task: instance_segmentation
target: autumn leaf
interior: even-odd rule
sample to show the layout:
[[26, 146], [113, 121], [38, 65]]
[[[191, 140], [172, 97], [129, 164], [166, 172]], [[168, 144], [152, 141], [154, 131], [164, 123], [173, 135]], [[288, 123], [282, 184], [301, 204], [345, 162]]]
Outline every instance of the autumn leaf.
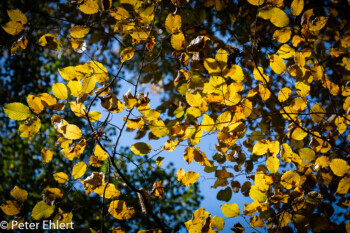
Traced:
[[77, 179], [84, 175], [86, 171], [87, 165], [83, 162], [81, 161], [74, 165], [72, 172], [72, 175], [74, 179]]
[[222, 211], [225, 216], [230, 218], [239, 216], [240, 212], [240, 210], [237, 204], [236, 203], [232, 204], [227, 204], [227, 203], [225, 204], [220, 207]]
[[140, 142], [133, 144], [130, 149], [131, 149], [131, 151], [138, 155], [144, 155], [150, 153], [152, 151], [152, 147], [146, 143]]
[[31, 217], [35, 220], [40, 220], [49, 218], [53, 213], [55, 209], [55, 207], [53, 204], [52, 206], [48, 205], [43, 201], [39, 201], [34, 207], [32, 211], [32, 213]]
[[10, 103], [3, 107], [4, 112], [8, 115], [8, 117], [14, 120], [21, 121], [19, 120], [24, 120], [31, 116], [32, 113], [31, 112], [29, 108], [25, 105], [21, 103], [16, 102], [14, 103]]

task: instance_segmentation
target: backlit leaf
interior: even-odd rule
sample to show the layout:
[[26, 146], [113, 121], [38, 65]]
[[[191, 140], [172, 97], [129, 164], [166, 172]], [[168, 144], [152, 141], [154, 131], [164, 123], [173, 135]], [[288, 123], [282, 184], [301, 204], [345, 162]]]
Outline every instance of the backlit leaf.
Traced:
[[46, 149], [47, 148], [43, 148], [41, 151], [41, 154], [42, 160], [45, 164], [46, 163], [50, 162], [53, 156], [54, 152], [51, 151]]
[[5, 215], [7, 215], [11, 216], [16, 215], [20, 213], [21, 206], [17, 202], [10, 200], [6, 201], [6, 202], [1, 204], [0, 208], [1, 208]]
[[266, 165], [268, 169], [271, 173], [276, 173], [278, 170], [280, 163], [278, 158], [274, 156], [269, 156], [271, 157], [268, 157], [266, 161]]
[[152, 147], [146, 143], [140, 142], [133, 144], [130, 149], [131, 149], [132, 152], [138, 155], [143, 155], [148, 154], [152, 151]]
[[284, 74], [287, 69], [285, 63], [283, 59], [277, 55], [268, 55], [268, 56], [270, 60], [270, 65], [273, 71], [278, 74]]
[[35, 134], [39, 132], [41, 127], [41, 121], [39, 117], [33, 116], [25, 121], [24, 123], [20, 124], [18, 131], [19, 131], [19, 135], [22, 137], [26, 137], [30, 138]]
[[181, 23], [181, 16], [179, 15], [174, 15], [170, 13], [167, 17], [165, 21], [165, 27], [167, 31], [167, 32], [172, 34], [174, 33], [178, 33], [180, 31]]
[[9, 118], [19, 121], [20, 120], [24, 120], [31, 116], [32, 112], [31, 114], [30, 108], [25, 105], [21, 103], [15, 102], [13, 103], [7, 104], [7, 105], [3, 107], [4, 112], [8, 115]]
[[53, 206], [48, 205], [43, 201], [39, 201], [34, 207], [32, 211], [32, 213], [31, 217], [35, 220], [47, 219], [48, 218], [51, 216], [55, 209], [55, 208], [54, 204]]
[[62, 47], [62, 45], [60, 41], [56, 39], [56, 38], [53, 34], [49, 34], [49, 33], [44, 35], [38, 40], [39, 45], [47, 48], [51, 50], [56, 50], [56, 51], [61, 49]]
[[230, 218], [234, 217], [238, 217], [240, 213], [240, 210], [237, 204], [236, 203], [232, 204], [227, 204], [227, 203], [225, 204], [220, 207], [222, 211], [225, 216]]
[[20, 33], [24, 30], [24, 27], [22, 23], [21, 22], [11, 21], [7, 23], [3, 26], [2, 27], [8, 34], [12, 35], [16, 35]]
[[176, 50], [183, 50], [185, 48], [186, 44], [184, 34], [181, 32], [179, 32], [175, 34], [172, 34], [171, 39], [171, 43], [172, 47]]
[[74, 166], [72, 170], [72, 175], [74, 179], [77, 179], [84, 175], [86, 171], [87, 165], [83, 162], [81, 161], [74, 165]]
[[18, 201], [22, 203], [26, 201], [28, 197], [28, 192], [25, 190], [20, 188], [16, 185], [11, 191], [10, 193], [12, 197], [16, 199]]
[[290, 189], [294, 187], [299, 184], [300, 180], [300, 176], [297, 171], [292, 171], [290, 170], [283, 174], [281, 178], [281, 183], [286, 189]]
[[296, 16], [300, 15], [303, 10], [304, 6], [304, 0], [293, 0], [292, 5], [291, 3], [291, 8], [292, 14]]
[[10, 19], [13, 21], [19, 22], [23, 24], [23, 25], [27, 23], [27, 19], [25, 15], [19, 10], [7, 10], [7, 13]]
[[55, 173], [53, 176], [55, 180], [59, 183], [65, 183], [69, 181], [68, 175], [66, 173], [62, 172], [57, 172], [59, 173]]
[[135, 210], [132, 208], [128, 208], [123, 200], [115, 200], [110, 203], [108, 211], [113, 217], [119, 220], [124, 220], [132, 218], [135, 214]]
[[350, 168], [346, 161], [342, 159], [332, 159], [330, 165], [330, 167], [333, 172], [336, 176], [340, 176], [341, 177], [345, 175], [350, 173]]
[[121, 62], [124, 62], [129, 60], [132, 59], [133, 55], [134, 57], [134, 49], [133, 47], [130, 47], [123, 49], [120, 54], [121, 58]]
[[98, 12], [99, 11], [99, 7], [98, 2], [97, 0], [84, 0], [81, 5], [80, 3], [78, 7], [83, 13], [88, 14], [94, 14]]
[[70, 35], [75, 38], [83, 38], [89, 33], [90, 29], [90, 27], [83, 26], [79, 25], [75, 26], [70, 29]]
[[52, 89], [54, 96], [55, 94], [55, 97], [59, 99], [64, 100], [68, 98], [68, 90], [66, 86], [64, 85], [66, 84], [60, 83], [55, 83], [52, 85]]
[[282, 102], [286, 101], [289, 97], [291, 93], [292, 92], [290, 88], [286, 87], [284, 87], [279, 91], [278, 95], [278, 99], [281, 103]]

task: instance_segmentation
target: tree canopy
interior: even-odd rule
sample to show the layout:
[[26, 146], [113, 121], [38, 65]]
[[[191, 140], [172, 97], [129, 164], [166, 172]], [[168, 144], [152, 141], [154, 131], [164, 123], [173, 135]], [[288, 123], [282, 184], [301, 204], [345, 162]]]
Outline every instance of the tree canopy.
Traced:
[[[3, 112], [9, 117], [3, 121], [9, 131], [2, 131], [5, 169], [16, 169], [16, 164], [29, 163], [34, 170], [49, 166], [51, 171], [41, 176], [45, 185], [33, 185], [15, 181], [17, 173], [7, 172], [12, 187], [2, 187], [8, 197], [0, 207], [8, 220], [35, 221], [51, 219], [60, 223], [69, 223], [89, 214], [95, 216], [83, 226], [91, 226], [90, 231], [139, 232], [175, 232], [184, 226], [189, 233], [229, 231], [247, 232], [320, 232], [328, 230], [350, 233], [348, 217], [350, 178], [349, 154], [350, 94], [349, 74], [350, 68], [350, 31], [349, 22], [350, 2], [345, 0], [322, 1], [308, 0], [170, 0], [71, 0], [63, 3], [59, 1], [38, 6], [22, 6], [19, 1], [6, 7], [7, 18], [2, 17], [2, 40], [7, 68], [13, 72], [3, 72], [3, 86], [12, 83], [7, 93], [12, 93], [11, 99], [1, 98]], [[217, 199], [222, 202], [220, 214], [213, 215], [210, 211], [198, 207], [201, 198], [198, 193], [199, 176], [216, 180], [211, 188], [217, 190]], [[191, 170], [191, 166], [181, 167], [175, 172], [161, 163], [167, 152], [180, 151], [185, 162], [192, 165], [196, 163], [202, 167], [200, 172]], [[21, 156], [18, 161], [13, 155], [19, 140], [26, 140], [25, 149], [40, 148], [40, 162]], [[92, 196], [91, 210], [69, 205], [68, 200], [74, 202], [80, 198], [89, 201]], [[234, 195], [246, 196], [243, 210], [235, 200]], [[134, 135], [127, 148], [121, 148], [121, 139]], [[207, 148], [206, 138], [215, 138], [215, 148]], [[27, 66], [33, 67], [29, 73], [18, 72]], [[76, 184], [79, 195], [72, 195], [71, 190]], [[232, 219], [237, 219], [234, 225], [229, 225]]]

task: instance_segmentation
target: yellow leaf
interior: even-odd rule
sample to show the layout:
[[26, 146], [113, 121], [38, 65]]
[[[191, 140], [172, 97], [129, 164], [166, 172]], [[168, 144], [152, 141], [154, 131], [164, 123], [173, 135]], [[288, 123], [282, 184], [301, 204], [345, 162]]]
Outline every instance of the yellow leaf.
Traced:
[[346, 177], [342, 178], [339, 182], [339, 184], [336, 192], [340, 194], [346, 194], [348, 191], [350, 187], [350, 179], [349, 177]]
[[267, 153], [269, 146], [270, 141], [269, 143], [269, 141], [264, 139], [265, 140], [262, 140], [258, 142], [254, 145], [252, 153], [258, 155], [263, 155]]
[[123, 200], [115, 200], [110, 203], [108, 211], [113, 217], [119, 220], [124, 220], [132, 218], [135, 214], [135, 210], [132, 208], [128, 208]]
[[280, 182], [286, 189], [290, 189], [294, 187], [299, 184], [301, 178], [297, 171], [287, 171], [287, 172], [283, 174], [281, 178], [281, 182]]
[[279, 49], [277, 52], [278, 55], [282, 58], [287, 59], [293, 57], [295, 54], [295, 49], [293, 48], [287, 44], [283, 44]]
[[215, 228], [219, 231], [222, 231], [225, 225], [225, 222], [223, 218], [221, 217], [214, 216], [212, 219], [211, 227]]
[[56, 50], [56, 51], [61, 49], [62, 47], [62, 45], [60, 41], [56, 39], [56, 38], [53, 34], [49, 34], [49, 33], [44, 35], [38, 40], [39, 45], [47, 48], [51, 50]]
[[214, 131], [215, 129], [214, 121], [209, 115], [205, 114], [203, 115], [202, 126], [203, 130], [205, 130], [207, 132]]
[[186, 94], [186, 99], [188, 104], [193, 107], [199, 107], [201, 104], [203, 100], [202, 99], [202, 95], [201, 97], [200, 93], [192, 94], [191, 93], [187, 91]]
[[99, 62], [95, 61], [89, 61], [89, 64], [93, 71], [93, 76], [97, 77], [96, 78], [96, 81], [100, 83], [105, 82], [107, 81], [109, 77], [108, 72], [105, 66]]
[[94, 111], [92, 111], [88, 113], [88, 117], [92, 123], [93, 122], [99, 121], [100, 117], [101, 119], [102, 114], [100, 112]]
[[172, 47], [176, 50], [183, 50], [185, 47], [186, 43], [184, 34], [180, 31], [180, 32], [171, 35], [171, 43]]
[[279, 159], [275, 156], [271, 156], [267, 158], [266, 163], [267, 169], [272, 173], [276, 173], [278, 170], [280, 164]]
[[216, 62], [218, 63], [221, 70], [227, 65], [228, 54], [227, 51], [220, 48], [217, 52], [215, 58]]
[[287, 226], [291, 219], [292, 219], [293, 215], [288, 212], [284, 212], [284, 214], [282, 215], [280, 215], [279, 220], [281, 224], [280, 225], [282, 228]]
[[291, 8], [292, 14], [296, 16], [300, 15], [303, 10], [304, 6], [304, 0], [293, 0], [292, 5], [291, 3]]
[[75, 102], [75, 101], [71, 102], [70, 103], [70, 107], [72, 111], [76, 116], [81, 117], [85, 117], [86, 112], [86, 108], [84, 104]]
[[328, 18], [323, 16], [319, 17], [316, 18], [316, 19], [312, 21], [312, 25], [310, 25], [309, 30], [312, 31], [318, 31], [322, 29], [326, 24], [328, 20]]
[[223, 73], [224, 77], [229, 77], [234, 80], [234, 81], [239, 82], [243, 81], [245, 78], [242, 68], [238, 65], [232, 65], [229, 71], [227, 72], [226, 73], [227, 67], [226, 69], [226, 64], [224, 65], [223, 63]]
[[124, 20], [130, 18], [130, 13], [129, 15], [128, 11], [123, 8], [119, 7], [115, 7], [117, 8], [111, 9], [109, 11], [110, 13], [112, 17], [113, 17], [118, 20]]
[[269, 21], [277, 27], [284, 27], [288, 25], [289, 23], [289, 19], [285, 12], [279, 8], [275, 7], [274, 6], [272, 16]]
[[233, 204], [229, 204], [227, 203], [225, 204], [220, 207], [224, 216], [231, 218], [234, 217], [238, 217], [240, 213], [240, 210], [237, 204], [235, 203]]
[[96, 76], [91, 76], [89, 77], [85, 77], [83, 80], [82, 84], [82, 88], [81, 92], [88, 94], [92, 92], [94, 89], [96, 85]]
[[28, 197], [28, 192], [25, 190], [20, 188], [16, 185], [11, 191], [10, 193], [12, 197], [13, 197], [18, 201], [22, 203], [26, 201]]
[[284, 74], [287, 69], [285, 63], [283, 59], [277, 55], [268, 55], [268, 56], [270, 60], [270, 65], [273, 71], [278, 74]]
[[47, 148], [43, 148], [41, 151], [41, 154], [42, 160], [45, 164], [46, 163], [50, 162], [53, 156], [54, 152], [51, 151], [46, 149]]
[[98, 12], [99, 11], [99, 7], [98, 2], [97, 0], [84, 0], [81, 5], [80, 3], [78, 6], [79, 10], [81, 10], [83, 13], [88, 14], [94, 14]]
[[224, 112], [217, 118], [216, 123], [216, 127], [217, 129], [222, 130], [222, 129], [230, 124], [232, 116], [230, 111], [226, 111]]
[[16, 215], [20, 213], [21, 206], [16, 202], [14, 201], [9, 200], [5, 202], [6, 203], [1, 204], [0, 208], [1, 208], [5, 215], [7, 215], [11, 216]]
[[256, 185], [255, 185], [253, 186], [252, 186], [249, 192], [249, 196], [255, 201], [261, 202], [265, 202], [267, 198], [267, 196], [265, 192], [263, 192], [256, 187]]
[[27, 102], [30, 108], [34, 113], [39, 114], [43, 111], [44, 107], [42, 103], [40, 98], [33, 95], [28, 95], [27, 100]]
[[342, 159], [332, 159], [330, 163], [330, 167], [333, 172], [336, 176], [340, 176], [341, 177], [345, 175], [350, 173], [350, 168], [346, 161]]
[[31, 138], [34, 134], [38, 133], [41, 127], [41, 121], [38, 117], [34, 116], [28, 119], [23, 123], [19, 126], [19, 133], [21, 137], [26, 137]]
[[55, 180], [59, 183], [65, 183], [69, 181], [68, 175], [66, 173], [62, 172], [57, 172], [59, 173], [55, 173], [53, 176]]
[[203, 134], [203, 131], [201, 126], [192, 126], [187, 128], [185, 134], [187, 135], [190, 142], [189, 144], [192, 146], [193, 146], [199, 143]]
[[325, 115], [326, 111], [322, 106], [321, 104], [317, 103], [311, 108], [310, 112], [310, 116], [312, 121], [316, 123], [320, 123]]
[[306, 132], [302, 129], [298, 127], [299, 128], [295, 128], [292, 132], [291, 138], [292, 138], [298, 141], [302, 140], [307, 136], [307, 132]]
[[61, 129], [63, 133], [62, 133], [65, 138], [74, 140], [75, 139], [79, 139], [83, 136], [82, 135], [80, 128], [78, 126], [71, 124], [67, 124], [69, 125], [62, 126]]
[[39, 201], [34, 207], [32, 211], [32, 213], [31, 217], [35, 220], [47, 219], [48, 218], [51, 216], [55, 209], [55, 207], [53, 204], [52, 206], [48, 205], [43, 201]]
[[8, 34], [12, 35], [16, 35], [20, 33], [24, 30], [24, 27], [22, 23], [20, 22], [11, 21], [7, 23], [3, 26], [2, 27]]
[[67, 99], [68, 97], [68, 90], [66, 86], [64, 85], [66, 84], [60, 83], [54, 83], [52, 87], [53, 94], [54, 94], [56, 98], [63, 100]]
[[117, 197], [120, 195], [120, 191], [116, 188], [114, 184], [110, 183], [108, 183], [107, 189], [106, 187], [107, 183], [105, 183], [100, 186], [93, 191], [102, 197], [104, 196], [105, 198], [109, 199]]
[[86, 36], [89, 32], [90, 31], [90, 27], [78, 25], [76, 26], [75, 26], [71, 28], [70, 29], [70, 35], [75, 38], [82, 38]]
[[187, 187], [191, 185], [197, 181], [199, 177], [199, 173], [193, 172], [194, 171], [189, 171], [185, 173], [185, 172], [181, 167], [176, 174], [177, 178], [178, 181], [183, 182], [181, 183]]
[[187, 147], [188, 148], [185, 148], [184, 155], [184, 159], [189, 165], [193, 160], [194, 155], [194, 151], [193, 147]]
[[209, 167], [210, 167], [214, 166], [209, 162], [205, 153], [199, 150], [201, 148], [197, 147], [196, 147], [193, 152], [194, 152], [194, 160], [201, 165]]
[[258, 6], [263, 4], [264, 2], [264, 0], [247, 0], [249, 3], [255, 6]]
[[181, 16], [179, 15], [173, 15], [171, 12], [167, 17], [165, 21], [165, 27], [167, 31], [167, 32], [172, 34], [174, 33], [178, 33], [180, 31], [181, 23]]
[[10, 19], [13, 21], [19, 22], [23, 24], [23, 25], [27, 23], [27, 19], [25, 15], [19, 10], [7, 10], [7, 13]]
[[299, 154], [301, 158], [307, 161], [312, 161], [316, 158], [315, 151], [311, 150], [313, 149], [307, 148], [302, 148], [300, 149], [299, 150]]
[[258, 69], [254, 68], [253, 75], [254, 75], [254, 79], [255, 79], [263, 83], [264, 85], [267, 81], [267, 84], [270, 80], [269, 76], [265, 74], [264, 75], [263, 69], [262, 67], [258, 67]]
[[143, 155], [148, 154], [152, 151], [152, 147], [146, 143], [140, 142], [133, 144], [130, 149], [131, 149], [132, 152], [138, 155]]
[[124, 49], [123, 49], [121, 53], [120, 54], [121, 58], [121, 62], [124, 62], [129, 60], [132, 59], [133, 55], [134, 57], [134, 49], [133, 47], [129, 47]]
[[7, 105], [3, 107], [4, 112], [8, 115], [8, 117], [14, 120], [20, 121], [21, 120], [25, 120], [29, 117], [30, 117], [32, 113], [31, 114], [30, 108], [23, 104], [18, 102], [14, 102], [14, 103], [7, 104]]
[[102, 161], [107, 159], [108, 157], [108, 156], [107, 152], [104, 151], [101, 146], [97, 144], [95, 147], [94, 151], [94, 155], [100, 160], [102, 160]]
[[152, 133], [156, 136], [160, 138], [160, 137], [164, 137], [168, 135], [169, 134], [169, 130], [168, 129], [165, 125], [163, 121], [159, 119], [160, 120], [153, 120], [151, 121], [151, 125], [149, 127]]
[[254, 228], [261, 228], [265, 226], [265, 224], [263, 220], [263, 219], [258, 216], [255, 216], [251, 218], [250, 221], [250, 226]]
[[289, 97], [291, 93], [292, 92], [290, 88], [286, 87], [283, 87], [279, 92], [278, 96], [278, 100], [281, 102], [283, 102], [287, 100], [288, 100]]
[[328, 157], [326, 156], [321, 156], [317, 158], [315, 162], [315, 164], [316, 164], [322, 167], [323, 168], [328, 167], [330, 165], [330, 161]]
[[69, 66], [58, 70], [60, 74], [65, 80], [74, 81], [79, 81], [85, 77], [86, 75], [91, 74], [91, 67], [87, 64], [84, 64], [86, 63], [75, 66]]
[[259, 96], [263, 99], [261, 100], [266, 100], [270, 98], [271, 94], [270, 90], [269, 89], [264, 87], [263, 85], [259, 84], [258, 86]]
[[74, 166], [72, 170], [72, 175], [74, 179], [77, 179], [84, 175], [86, 171], [87, 165], [83, 162], [81, 161], [74, 165]]
[[[275, 31], [273, 35], [273, 39], [274, 39], [281, 43], [285, 43], [288, 42], [291, 36], [291, 28], [289, 27], [284, 27], [286, 28], [279, 29]], [[294, 44], [293, 45], [294, 47]]]
[[206, 70], [207, 70], [210, 75], [219, 75], [221, 74], [221, 70], [216, 60], [212, 58], [206, 58], [204, 61], [204, 66]]

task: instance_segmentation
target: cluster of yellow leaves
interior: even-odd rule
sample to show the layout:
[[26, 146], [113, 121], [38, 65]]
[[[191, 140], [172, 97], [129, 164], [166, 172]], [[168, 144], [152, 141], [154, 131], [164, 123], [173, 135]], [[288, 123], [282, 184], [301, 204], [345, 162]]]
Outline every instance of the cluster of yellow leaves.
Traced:
[[[185, 225], [189, 233], [204, 232], [213, 233], [219, 231], [223, 230], [223, 229], [225, 225], [224, 219], [221, 217], [216, 216], [212, 217], [210, 213], [206, 211], [205, 211], [204, 207], [199, 209], [192, 213], [192, 219], [185, 222]], [[212, 228], [214, 228], [218, 229], [216, 231]]]

